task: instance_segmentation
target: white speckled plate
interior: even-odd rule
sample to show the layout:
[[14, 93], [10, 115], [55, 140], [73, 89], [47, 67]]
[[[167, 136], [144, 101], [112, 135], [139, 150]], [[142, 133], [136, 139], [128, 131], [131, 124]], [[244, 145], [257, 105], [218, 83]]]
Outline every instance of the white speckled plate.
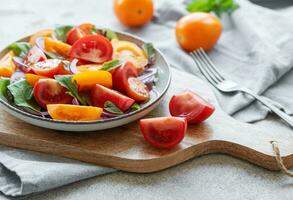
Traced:
[[[119, 116], [114, 118], [97, 120], [98, 121], [81, 122], [77, 122], [59, 121], [41, 117], [41, 116], [34, 115], [15, 107], [5, 100], [0, 98], [0, 104], [3, 109], [12, 115], [28, 123], [38, 126], [51, 129], [65, 131], [91, 131], [107, 129], [117, 127], [129, 123], [138, 119], [144, 116], [154, 109], [161, 101], [165, 95], [169, 87], [171, 80], [171, 74], [169, 65], [166, 60], [162, 54], [159, 50], [155, 48], [156, 52], [156, 59], [155, 63], [152, 67], [159, 69], [157, 75], [158, 79], [155, 85], [156, 92], [152, 92], [152, 96], [151, 100], [144, 104], [140, 110]], [[146, 43], [142, 39], [125, 33], [121, 33], [117, 32], [119, 39], [133, 42], [139, 45]], [[0, 58], [4, 56], [8, 52], [8, 48], [6, 48], [0, 52]], [[26, 37], [18, 41], [27, 41], [29, 37]]]

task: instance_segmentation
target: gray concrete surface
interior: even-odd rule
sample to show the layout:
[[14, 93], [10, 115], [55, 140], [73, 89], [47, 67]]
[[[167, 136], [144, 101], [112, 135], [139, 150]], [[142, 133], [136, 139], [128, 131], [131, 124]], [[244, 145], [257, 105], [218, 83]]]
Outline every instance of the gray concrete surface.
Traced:
[[[223, 155], [210, 155], [194, 159], [177, 166], [164, 171], [151, 174], [137, 174], [121, 172], [114, 173], [93, 178], [72, 184], [30, 197], [28, 199], [37, 200], [49, 200], [100, 199], [165, 199], [194, 199], [207, 200], [211, 199], [222, 200], [289, 200], [293, 200], [293, 179], [286, 176], [278, 172], [271, 172], [235, 158]], [[112, 28], [125, 30], [116, 20], [112, 12], [112, 0], [98, 0], [12, 0], [0, 0], [0, 47], [2, 48], [17, 39], [45, 27], [51, 27], [57, 24], [77, 24], [83, 22], [92, 22], [103, 26], [107, 26]], [[274, 119], [270, 119], [257, 124], [270, 131], [281, 131], [287, 127]], [[5, 197], [0, 195], [0, 199], [8, 199]]]

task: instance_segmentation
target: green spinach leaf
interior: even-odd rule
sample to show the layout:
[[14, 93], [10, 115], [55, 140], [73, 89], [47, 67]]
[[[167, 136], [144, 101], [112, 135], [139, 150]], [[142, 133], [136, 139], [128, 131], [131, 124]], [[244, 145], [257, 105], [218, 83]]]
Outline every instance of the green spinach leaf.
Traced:
[[104, 29], [104, 31], [103, 31], [105, 36], [110, 40], [114, 39], [118, 39], [118, 37], [116, 33], [109, 29]]
[[24, 79], [22, 79], [8, 86], [8, 88], [13, 97], [14, 101], [14, 103], [18, 106], [27, 108], [32, 109], [32, 110], [37, 112], [40, 111], [40, 107], [36, 102], [33, 97], [33, 87]]
[[111, 60], [107, 62], [103, 63], [103, 65], [101, 69], [100, 70], [110, 71], [119, 67], [123, 64], [123, 62], [117, 59], [112, 59], [114, 60]]
[[138, 110], [142, 108], [141, 107], [139, 104], [135, 103], [134, 103], [130, 109], [130, 112], [133, 112]]
[[2, 78], [4, 77], [0, 78], [0, 98], [5, 99], [7, 99], [7, 88], [10, 83], [10, 79], [8, 78]]
[[104, 110], [105, 110], [111, 113], [120, 115], [124, 113], [114, 104], [114, 103], [110, 101], [106, 101], [104, 104]]
[[148, 58], [149, 63], [154, 63], [156, 55], [156, 52], [152, 44], [153, 43], [144, 43], [146, 44], [142, 44], [144, 45], [142, 46], [145, 53]]
[[87, 99], [83, 96], [79, 95], [78, 91], [78, 87], [76, 83], [76, 82], [73, 81], [73, 76], [71, 75], [57, 75], [56, 77], [55, 75], [55, 80], [56, 80], [64, 87], [68, 89], [68, 94], [74, 97], [83, 105], [87, 105]]
[[31, 47], [31, 44], [26, 42], [16, 42], [12, 44], [9, 47], [10, 51], [11, 49], [15, 55], [23, 58], [24, 57], [26, 56]]
[[57, 26], [59, 27], [55, 28], [55, 32], [54, 30], [57, 39], [64, 42], [66, 41], [66, 37], [68, 32], [74, 27], [70, 25], [65, 25], [63, 26]]

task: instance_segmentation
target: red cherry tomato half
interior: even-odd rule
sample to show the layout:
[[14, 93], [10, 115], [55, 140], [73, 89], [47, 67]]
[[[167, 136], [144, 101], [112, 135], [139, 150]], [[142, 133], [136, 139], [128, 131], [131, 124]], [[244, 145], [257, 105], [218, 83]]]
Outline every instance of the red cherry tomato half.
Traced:
[[73, 97], [67, 94], [66, 95], [67, 89], [61, 86], [56, 80], [52, 79], [41, 79], [35, 84], [34, 89], [34, 97], [37, 102], [41, 107], [46, 109], [47, 104], [68, 104], [72, 103]]
[[118, 91], [123, 93], [126, 94], [129, 86], [128, 85], [128, 79], [131, 77], [137, 77], [138, 75], [138, 73], [134, 65], [130, 62], [126, 62], [124, 65], [118, 68], [114, 71], [112, 75], [113, 79], [113, 88]]
[[172, 116], [182, 117], [186, 118], [188, 123], [199, 123], [205, 120], [209, 117], [211, 116], [215, 109], [214, 106], [209, 103], [194, 93], [190, 91], [186, 91], [182, 93], [177, 95], [174, 95], [171, 99], [169, 103], [169, 109]]
[[113, 49], [112, 45], [108, 39], [101, 35], [88, 35], [76, 41], [73, 45], [69, 54], [70, 57], [84, 60], [96, 63], [102, 63], [111, 59], [113, 53]]
[[67, 43], [71, 45], [72, 45], [78, 40], [87, 35], [88, 35], [92, 34], [95, 27], [93, 24], [86, 23], [84, 24], [80, 24], [82, 25], [73, 28], [67, 33], [66, 42]]
[[168, 149], [173, 147], [180, 143], [184, 137], [185, 134], [187, 129], [187, 122], [185, 118], [175, 117], [160, 117], [158, 118], [154, 118], [144, 119], [140, 120], [140, 129], [146, 141], [153, 145], [154, 146], [160, 148], [164, 148]]
[[54, 75], [58, 74], [60, 70], [61, 69], [65, 66], [64, 65], [62, 61], [58, 59], [48, 59], [41, 62], [36, 63], [33, 65], [32, 66], [32, 70], [33, 70], [35, 74], [48, 77], [54, 77]]
[[91, 102], [93, 106], [102, 107], [103, 109], [105, 101], [110, 101], [113, 103], [123, 112], [127, 110], [133, 105], [135, 101], [132, 99], [114, 90], [110, 89], [98, 84], [96, 84], [93, 88], [91, 92]]
[[128, 82], [127, 95], [132, 98], [136, 101], [140, 102], [148, 100], [150, 97], [149, 91], [146, 85], [143, 83], [138, 79], [134, 77], [130, 77], [128, 80]]

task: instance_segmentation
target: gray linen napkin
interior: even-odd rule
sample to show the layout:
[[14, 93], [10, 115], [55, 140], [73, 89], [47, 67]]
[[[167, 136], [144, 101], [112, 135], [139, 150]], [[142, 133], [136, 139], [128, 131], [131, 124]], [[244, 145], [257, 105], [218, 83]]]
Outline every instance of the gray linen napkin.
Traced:
[[53, 156], [21, 150], [0, 146], [0, 191], [4, 194], [10, 196], [20, 196], [43, 191], [54, 188], [77, 181], [102, 174], [108, 173], [114, 171], [113, 169], [96, 166], [80, 162], [54, 156]]
[[[256, 93], [271, 98], [276, 105], [280, 107], [283, 105], [286, 112], [293, 115], [293, 104], [291, 100], [293, 96], [292, 90], [293, 74], [291, 70], [293, 66], [293, 29], [292, 10], [288, 9], [275, 11], [254, 4], [245, 0], [238, 0], [240, 8], [234, 12], [231, 16], [224, 16], [222, 20], [224, 25], [224, 31], [217, 45], [209, 53], [210, 56], [221, 71], [230, 79], [250, 89]], [[252, 122], [263, 119], [268, 115], [268, 109], [256, 102], [248, 96], [242, 94], [232, 95], [223, 94], [215, 91], [219, 102], [222, 108], [229, 114], [238, 119], [248, 122]], [[157, 13], [157, 23], [163, 24], [169, 27], [174, 27], [176, 22], [182, 15], [186, 14], [183, 3], [172, 4], [166, 1], [161, 6]], [[191, 73], [198, 74], [198, 71], [194, 65], [185, 66], [179, 63], [180, 60], [187, 59], [188, 55], [184, 55], [178, 51], [178, 57], [177, 65], [188, 69]]]

